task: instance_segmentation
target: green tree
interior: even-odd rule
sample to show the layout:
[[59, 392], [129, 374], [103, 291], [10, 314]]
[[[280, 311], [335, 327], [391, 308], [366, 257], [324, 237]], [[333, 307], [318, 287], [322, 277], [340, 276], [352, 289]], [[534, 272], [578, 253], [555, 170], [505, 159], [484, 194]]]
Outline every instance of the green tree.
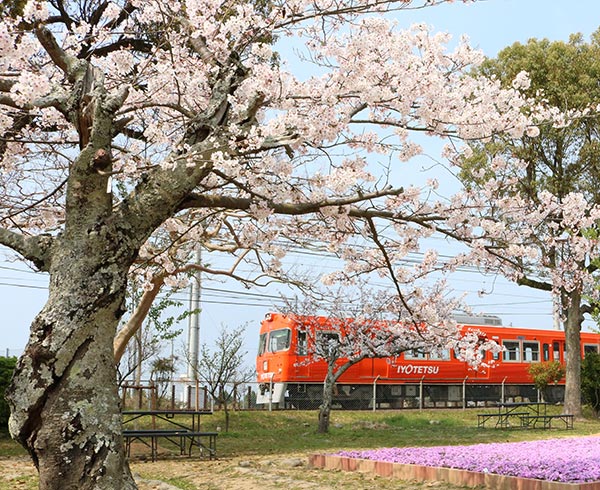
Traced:
[[155, 383], [157, 390], [157, 404], [160, 408], [163, 400], [167, 394], [167, 391], [176, 371], [176, 363], [177, 359], [174, 357], [157, 357], [152, 362], [151, 367], [150, 380]]
[[586, 404], [589, 404], [593, 411], [595, 416], [600, 415], [600, 354], [593, 352], [587, 352], [585, 357], [582, 362], [581, 376], [582, 382], [582, 396]]
[[17, 357], [0, 357], [0, 432], [5, 432], [8, 428], [8, 419], [10, 414], [9, 407], [4, 397], [4, 394], [10, 382], [17, 361]]
[[[493, 203], [484, 212], [485, 218], [492, 222], [501, 222], [505, 229], [514, 231], [521, 247], [531, 247], [537, 251], [537, 259], [511, 254], [510, 249], [515, 243], [493, 236], [487, 239], [487, 246], [500, 261], [506, 273], [520, 284], [553, 293], [566, 335], [566, 372], [565, 412], [581, 415], [580, 372], [580, 332], [584, 315], [593, 312], [593, 306], [586, 298], [586, 290], [597, 267], [592, 264], [593, 254], [582, 254], [570, 247], [573, 240], [582, 239], [582, 228], [572, 227], [562, 213], [550, 214], [532, 234], [519, 233], [528, 215], [504, 214], [496, 205], [501, 199], [522, 202], [527, 209], [544, 210], [543, 196], [551, 195], [559, 203], [567, 202], [571, 195], [582, 196], [586, 210], [600, 204], [600, 119], [594, 112], [586, 114], [586, 108], [596, 105], [600, 97], [600, 31], [596, 31], [588, 44], [579, 35], [572, 35], [568, 42], [530, 39], [526, 44], [516, 43], [501, 51], [496, 59], [486, 60], [479, 72], [498, 81], [507, 88], [524, 72], [529, 73], [530, 85], [524, 92], [535, 103], [543, 103], [565, 111], [580, 111], [583, 115], [567, 125], [541, 125], [538, 133], [515, 138], [507, 135], [497, 135], [487, 142], [471, 144], [472, 155], [464, 159], [460, 175], [468, 190], [482, 190], [492, 182], [496, 185]], [[500, 160], [521, 161], [524, 165], [514, 165], [500, 174], [494, 163]], [[563, 272], [567, 263], [570, 272]]]
[[18, 16], [22, 15], [26, 2], [26, 0], [3, 0], [0, 4], [0, 17], [7, 15], [6, 16], [14, 18]]

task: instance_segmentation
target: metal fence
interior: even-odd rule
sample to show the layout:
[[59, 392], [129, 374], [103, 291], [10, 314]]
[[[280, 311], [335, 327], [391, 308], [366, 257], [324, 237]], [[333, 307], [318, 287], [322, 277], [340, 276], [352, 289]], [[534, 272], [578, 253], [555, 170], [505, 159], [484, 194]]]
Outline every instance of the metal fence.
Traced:
[[[531, 386], [517, 385], [469, 385], [465, 383], [458, 385], [435, 385], [421, 383], [397, 385], [366, 385], [358, 388], [341, 385], [336, 386], [333, 397], [333, 409], [369, 410], [451, 408], [462, 408], [495, 406], [499, 402], [538, 401], [542, 398], [540, 393]], [[200, 382], [185, 380], [177, 380], [163, 383], [145, 381], [138, 385], [126, 383], [121, 386], [121, 391], [123, 407], [127, 409], [180, 409], [221, 410], [224, 405], [211, 396], [209, 388]], [[268, 397], [268, 386], [254, 382], [229, 384], [224, 387], [227, 394], [227, 407], [231, 410], [316, 410], [321, 405], [323, 386], [319, 384], [307, 385], [300, 391], [288, 388], [280, 402]], [[563, 387], [558, 386], [552, 396], [556, 398], [548, 401], [557, 401], [562, 398]]]
[[157, 382], [153, 380], [144, 380], [138, 383], [127, 381], [120, 386], [122, 404], [125, 409], [146, 409], [150, 410], [165, 409], [216, 410], [223, 408], [224, 403], [218, 400], [223, 399], [230, 410], [248, 410], [264, 408], [256, 405], [258, 383], [230, 383], [223, 387], [224, 395], [213, 397], [208, 386], [198, 381], [186, 380], [172, 380], [161, 382]]

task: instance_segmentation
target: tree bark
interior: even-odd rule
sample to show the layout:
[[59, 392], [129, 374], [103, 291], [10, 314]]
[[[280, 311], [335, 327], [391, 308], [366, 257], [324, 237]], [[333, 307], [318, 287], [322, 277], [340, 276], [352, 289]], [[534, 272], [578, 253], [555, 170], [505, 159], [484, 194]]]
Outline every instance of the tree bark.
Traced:
[[322, 403], [319, 408], [318, 425], [318, 433], [329, 433], [330, 414], [332, 407], [333, 393], [336, 377], [334, 371], [334, 364], [330, 361], [328, 364], [328, 370], [324, 381], [323, 392], [323, 398]]
[[566, 319], [564, 324], [565, 332], [565, 342], [566, 350], [565, 357], [566, 365], [565, 388], [564, 413], [573, 415], [576, 417], [582, 417], [581, 388], [581, 347], [580, 334], [583, 317], [581, 309], [581, 293], [576, 290], [567, 293], [563, 293], [563, 309]]
[[48, 302], [32, 323], [29, 341], [24, 354], [20, 359], [7, 394], [11, 409], [9, 425], [12, 436], [27, 448], [39, 472], [39, 489], [44, 490], [95, 490], [136, 489], [135, 484], [124, 457], [120, 407], [113, 350], [113, 341], [119, 319], [123, 312], [127, 272], [131, 260], [119, 255], [114, 245], [92, 233], [91, 238], [70, 240], [62, 237], [56, 241], [50, 269], [50, 290]]

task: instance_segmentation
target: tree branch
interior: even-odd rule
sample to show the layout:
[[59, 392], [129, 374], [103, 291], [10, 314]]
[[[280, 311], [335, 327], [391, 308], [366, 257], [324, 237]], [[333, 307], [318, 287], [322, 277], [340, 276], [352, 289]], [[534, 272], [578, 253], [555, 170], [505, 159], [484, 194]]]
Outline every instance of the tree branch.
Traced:
[[552, 291], [552, 285], [548, 283], [532, 279], [526, 277], [522, 277], [517, 280], [517, 284], [545, 291]]
[[17, 79], [13, 78], [10, 79], [0, 78], [0, 92], [5, 92], [9, 93], [10, 92], [12, 87], [17, 83]]
[[163, 284], [167, 274], [156, 275], [151, 281], [153, 289], [145, 290], [135, 310], [123, 328], [119, 331], [115, 337], [113, 345], [115, 362], [118, 365], [125, 351], [127, 345], [130, 340], [140, 328], [150, 309]]
[[[387, 188], [382, 190], [366, 194], [358, 193], [351, 196], [310, 203], [282, 203], [268, 202], [268, 206], [277, 214], [290, 215], [301, 215], [315, 213], [325, 207], [332, 207], [347, 206], [383, 197], [397, 196], [405, 191], [401, 188]], [[215, 194], [211, 195], [192, 194], [186, 200], [182, 202], [180, 210], [192, 208], [222, 208], [240, 210], [249, 210], [252, 204], [256, 204], [256, 200], [248, 198], [240, 198]], [[350, 208], [349, 215], [353, 217], [383, 217], [392, 218], [398, 216], [397, 213], [375, 210], [364, 210], [356, 208]]]
[[152, 44], [141, 39], [124, 37], [112, 43], [92, 49], [86, 49], [84, 53], [87, 56], [103, 57], [113, 52], [118, 51], [121, 49], [126, 49], [131, 48], [138, 52], [151, 53]]
[[369, 226], [373, 240], [383, 256], [386, 266], [396, 290], [398, 297], [405, 308], [412, 318], [413, 313], [411, 308], [406, 301], [399, 282], [394, 271], [393, 265], [388, 253], [385, 245], [380, 241], [378, 232], [372, 218], [367, 218], [367, 222]]
[[66, 74], [70, 81], [74, 82], [74, 72], [79, 62], [78, 59], [68, 54], [62, 49], [49, 29], [43, 26], [36, 27], [35, 33], [40, 43], [44, 48], [56, 66], [62, 70]]
[[594, 313], [594, 312], [598, 310], [599, 305], [596, 301], [591, 304], [582, 304], [580, 310], [582, 315], [586, 314], [590, 315]]
[[[67, 182], [67, 179], [64, 179], [56, 188], [39, 199], [30, 204], [25, 207], [21, 208], [6, 216], [2, 217], [3, 220], [9, 220], [22, 213], [33, 208], [38, 205], [47, 200], [53, 196], [61, 190]], [[0, 140], [0, 149], [2, 149], [2, 140]], [[0, 151], [0, 155], [3, 153]]]
[[49, 235], [43, 235], [32, 237], [27, 237], [21, 234], [8, 230], [4, 228], [0, 228], [0, 244], [4, 245], [20, 254], [26, 259], [32, 261], [37, 268], [41, 271], [49, 271], [50, 252], [54, 239]]

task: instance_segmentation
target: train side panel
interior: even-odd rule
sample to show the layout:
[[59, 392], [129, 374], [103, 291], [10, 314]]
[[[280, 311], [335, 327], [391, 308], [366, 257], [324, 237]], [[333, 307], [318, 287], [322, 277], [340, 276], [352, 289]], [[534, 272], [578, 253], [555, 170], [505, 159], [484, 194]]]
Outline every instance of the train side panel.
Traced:
[[[366, 408], [364, 402], [371, 394], [375, 385], [382, 398], [393, 406], [403, 406], [407, 397], [414, 395], [416, 385], [422, 390], [425, 384], [433, 399], [445, 398], [452, 403], [460, 393], [463, 398], [468, 387], [473, 398], [499, 397], [501, 392], [510, 396], [529, 397], [535, 395], [528, 369], [532, 363], [556, 360], [564, 363], [564, 332], [553, 330], [539, 330], [480, 325], [470, 325], [462, 328], [478, 330], [486, 339], [495, 341], [504, 347], [504, 351], [495, 357], [489, 352], [485, 360], [486, 365], [475, 369], [458, 359], [453, 352], [445, 352], [435, 355], [409, 351], [396, 357], [366, 359], [349, 368], [338, 380], [339, 393], [335, 394], [342, 406], [350, 408]], [[273, 312], [267, 315], [261, 326], [259, 353], [257, 357], [257, 374], [261, 388], [257, 400], [259, 404], [274, 403], [284, 406], [286, 399], [297, 400], [296, 406], [313, 407], [320, 399], [327, 368], [325, 361], [310, 362], [306, 354], [310, 336], [302, 322]], [[581, 333], [582, 355], [589, 350], [599, 351], [600, 335], [593, 333]], [[319, 324], [326, 331], [327, 318], [319, 318]]]

